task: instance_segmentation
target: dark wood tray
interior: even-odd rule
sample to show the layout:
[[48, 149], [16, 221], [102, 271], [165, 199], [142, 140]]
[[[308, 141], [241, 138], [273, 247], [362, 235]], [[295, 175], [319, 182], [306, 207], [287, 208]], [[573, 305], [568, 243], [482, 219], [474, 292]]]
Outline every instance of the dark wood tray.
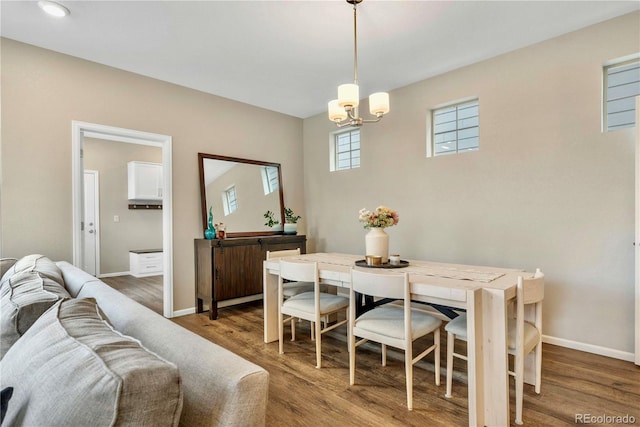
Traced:
[[372, 268], [393, 269], [397, 268], [401, 268], [409, 266], [409, 262], [405, 260], [400, 260], [400, 264], [396, 265], [393, 265], [388, 262], [380, 265], [368, 265], [365, 259], [361, 260], [356, 260], [355, 265], [359, 267]]

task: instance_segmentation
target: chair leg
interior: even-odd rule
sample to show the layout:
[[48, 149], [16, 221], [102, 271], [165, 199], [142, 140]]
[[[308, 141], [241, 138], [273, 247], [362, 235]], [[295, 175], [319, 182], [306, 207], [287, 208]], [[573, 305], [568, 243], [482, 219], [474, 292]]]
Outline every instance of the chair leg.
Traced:
[[406, 382], [407, 402], [408, 410], [413, 410], [412, 400], [413, 380], [412, 371], [413, 373], [412, 353], [409, 349], [405, 349], [405, 360], [406, 378]]
[[279, 354], [283, 354], [283, 338], [284, 330], [283, 317], [281, 312], [279, 309], [278, 318], [278, 326], [279, 346]]
[[515, 423], [519, 425], [523, 425], [522, 416], [523, 403], [524, 365], [524, 355], [520, 354], [515, 356], [515, 377], [516, 411]]
[[542, 340], [537, 345], [535, 350], [536, 364], [536, 371], [535, 376], [536, 374], [535, 385], [535, 393], [540, 394], [541, 389], [541, 385], [542, 351]]
[[434, 342], [435, 346], [434, 353], [435, 379], [435, 383], [438, 387], [440, 384], [440, 330], [436, 329], [434, 332]]
[[322, 322], [319, 321], [315, 322], [316, 350], [316, 362], [317, 360], [316, 368], [321, 368], [321, 323]]
[[381, 347], [382, 359], [382, 366], [384, 367], [386, 366], [387, 354], [387, 349], [385, 344], [381, 344], [382, 348]]
[[291, 318], [291, 341], [295, 341], [295, 335], [296, 331], [295, 318]]
[[315, 340], [315, 322], [310, 322], [311, 339], [312, 341]]
[[452, 383], [453, 363], [453, 359], [454, 345], [455, 335], [449, 332], [447, 334], [447, 355], [446, 383], [446, 389], [445, 398], [452, 398]]
[[355, 354], [356, 350], [355, 343], [355, 336], [351, 333], [349, 337], [349, 358], [350, 380], [350, 385], [354, 385], [355, 381]]

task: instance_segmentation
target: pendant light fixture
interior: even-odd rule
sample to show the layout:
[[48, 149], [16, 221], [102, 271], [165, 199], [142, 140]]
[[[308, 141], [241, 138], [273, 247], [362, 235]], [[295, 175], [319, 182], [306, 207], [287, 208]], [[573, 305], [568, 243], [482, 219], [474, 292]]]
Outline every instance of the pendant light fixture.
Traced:
[[358, 116], [359, 92], [357, 66], [357, 5], [364, 0], [346, 0], [346, 2], [353, 5], [354, 53], [354, 82], [340, 85], [338, 88], [338, 99], [333, 100], [328, 103], [328, 115], [330, 120], [336, 123], [337, 127], [350, 126], [360, 126], [365, 123], [372, 123], [377, 122], [381, 119], [383, 115], [389, 112], [389, 95], [385, 92], [381, 92], [375, 93], [369, 96], [369, 105], [370, 113], [376, 117], [373, 119], [363, 119]]

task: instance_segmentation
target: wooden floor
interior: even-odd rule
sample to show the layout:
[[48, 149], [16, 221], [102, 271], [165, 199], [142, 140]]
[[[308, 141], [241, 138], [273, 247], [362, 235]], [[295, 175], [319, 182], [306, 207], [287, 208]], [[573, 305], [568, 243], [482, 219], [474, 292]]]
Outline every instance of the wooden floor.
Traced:
[[[266, 426], [332, 426], [468, 426], [466, 382], [465, 362], [456, 360], [456, 377], [453, 384], [453, 398], [445, 399], [446, 336], [443, 332], [441, 359], [441, 386], [434, 386], [433, 357], [429, 356], [414, 369], [414, 411], [407, 411], [402, 353], [390, 353], [387, 367], [381, 367], [379, 345], [367, 344], [357, 349], [356, 385], [349, 387], [348, 355], [346, 345], [346, 329], [341, 327], [323, 337], [323, 369], [315, 369], [315, 345], [310, 339], [308, 322], [299, 323], [296, 343], [288, 341], [289, 331], [285, 329], [285, 355], [278, 354], [278, 343], [263, 343], [262, 302], [220, 309], [219, 319], [211, 322], [205, 314], [194, 314], [172, 319], [178, 324], [226, 348], [263, 367], [271, 374]], [[542, 394], [536, 395], [532, 386], [525, 385], [524, 420], [526, 426], [574, 426], [580, 413], [595, 416], [632, 416], [640, 426], [640, 368], [631, 363], [546, 344], [543, 348]], [[511, 385], [511, 421], [515, 414], [513, 379]], [[423, 346], [430, 344], [428, 339], [417, 344]], [[592, 425], [610, 425], [615, 423], [610, 422]]]
[[129, 275], [118, 276], [99, 279], [116, 289], [130, 298], [158, 313], [163, 314], [163, 275], [138, 278]]
[[[278, 343], [263, 343], [262, 302], [220, 309], [219, 319], [211, 322], [206, 314], [190, 315], [172, 319], [177, 323], [267, 369], [270, 373], [270, 387], [267, 426], [332, 426], [464, 426], [468, 423], [465, 362], [456, 360], [452, 399], [444, 399], [446, 333], [442, 332], [441, 385], [435, 387], [433, 359], [430, 355], [414, 369], [414, 411], [406, 410], [403, 353], [390, 351], [387, 367], [380, 367], [380, 347], [369, 343], [357, 349], [356, 385], [349, 387], [348, 359], [344, 326], [323, 337], [323, 369], [315, 369], [315, 347], [309, 336], [309, 323], [298, 323], [297, 342], [285, 341], [285, 355], [278, 355]], [[543, 348], [543, 374], [541, 395], [536, 395], [531, 386], [525, 386], [524, 421], [527, 426], [553, 426], [576, 425], [576, 416], [622, 416], [629, 415], [636, 420], [630, 424], [640, 425], [640, 368], [631, 363], [546, 344]], [[101, 279], [106, 283], [162, 315], [162, 275], [137, 279], [130, 275]], [[511, 387], [511, 420], [514, 418], [513, 381]], [[429, 338], [416, 342], [423, 348], [430, 344]], [[610, 421], [593, 425], [614, 425], [616, 420]], [[465, 346], [459, 340], [456, 345]], [[286, 336], [291, 337], [287, 327]]]

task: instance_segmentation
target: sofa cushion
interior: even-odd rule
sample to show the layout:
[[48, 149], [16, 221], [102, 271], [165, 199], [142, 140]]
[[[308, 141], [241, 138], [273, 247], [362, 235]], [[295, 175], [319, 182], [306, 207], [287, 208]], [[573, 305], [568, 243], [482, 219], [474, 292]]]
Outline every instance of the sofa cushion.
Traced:
[[178, 424], [182, 406], [181, 380], [176, 366], [144, 348], [139, 342], [112, 329], [100, 315], [94, 299], [70, 299], [56, 302], [7, 353], [0, 363], [0, 375], [3, 387], [13, 387], [13, 394], [7, 410], [5, 421], [6, 425], [97, 425], [129, 425], [174, 426]]
[[38, 272], [43, 276], [55, 281], [59, 284], [64, 287], [64, 283], [61, 271], [56, 264], [47, 257], [39, 254], [31, 254], [33, 255], [28, 255], [18, 260], [9, 268], [3, 273], [0, 285], [16, 274], [27, 271]]
[[61, 284], [38, 272], [26, 270], [14, 274], [0, 285], [0, 359], [2, 359], [11, 346], [25, 333], [40, 316], [59, 300], [71, 297]]

